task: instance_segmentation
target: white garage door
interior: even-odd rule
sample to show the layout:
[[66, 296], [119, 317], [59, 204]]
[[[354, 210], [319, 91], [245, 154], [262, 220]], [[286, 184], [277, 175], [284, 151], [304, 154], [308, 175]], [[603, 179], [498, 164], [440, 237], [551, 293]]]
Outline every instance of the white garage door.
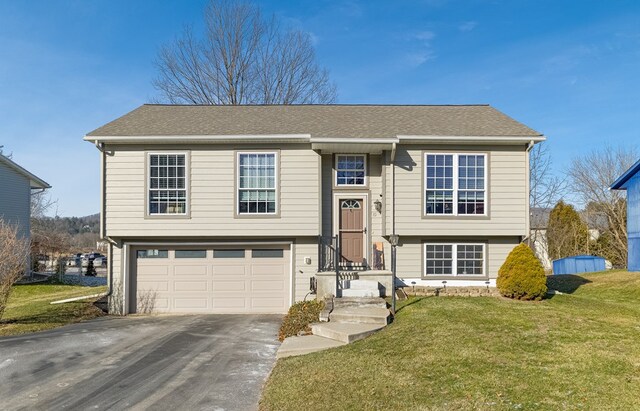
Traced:
[[132, 275], [130, 312], [211, 313], [284, 313], [289, 309], [290, 271], [289, 247], [280, 246], [191, 247], [143, 248], [132, 249], [132, 257], [135, 261], [135, 269]]

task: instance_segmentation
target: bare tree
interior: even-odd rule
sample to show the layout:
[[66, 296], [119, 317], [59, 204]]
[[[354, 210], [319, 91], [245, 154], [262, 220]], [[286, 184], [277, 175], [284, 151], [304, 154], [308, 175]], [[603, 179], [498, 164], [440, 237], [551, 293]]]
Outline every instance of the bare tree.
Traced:
[[297, 29], [283, 29], [277, 18], [264, 19], [258, 6], [246, 2], [229, 0], [212, 0], [205, 9], [205, 34], [200, 40], [191, 27], [185, 28], [181, 37], [161, 48], [155, 62], [159, 73], [153, 84], [160, 93], [160, 100], [175, 104], [233, 105], [245, 104], [296, 104], [333, 103], [336, 98], [336, 88], [329, 78], [328, 71], [318, 65], [310, 34]]
[[561, 199], [566, 195], [568, 188], [566, 178], [553, 174], [551, 158], [547, 143], [543, 142], [534, 146], [530, 153], [530, 191], [529, 196], [531, 217], [530, 224], [529, 246], [533, 248], [538, 258], [542, 261], [545, 268], [549, 269], [549, 248], [547, 238], [547, 222], [550, 209]]
[[599, 253], [611, 260], [614, 265], [626, 267], [626, 257], [628, 252], [626, 222], [626, 204], [624, 193], [614, 190], [609, 190], [610, 185], [637, 160], [637, 150], [633, 147], [621, 147], [615, 148], [607, 146], [574, 159], [568, 171], [572, 189], [590, 214], [589, 221], [601, 232], [599, 241], [600, 247]]
[[535, 145], [530, 154], [530, 204], [531, 208], [538, 208], [551, 209], [567, 192], [567, 182], [565, 178], [553, 174], [551, 156], [547, 144], [543, 142]]
[[0, 320], [5, 311], [12, 287], [25, 273], [27, 266], [29, 251], [29, 243], [27, 239], [20, 236], [17, 226], [6, 223], [0, 218]]

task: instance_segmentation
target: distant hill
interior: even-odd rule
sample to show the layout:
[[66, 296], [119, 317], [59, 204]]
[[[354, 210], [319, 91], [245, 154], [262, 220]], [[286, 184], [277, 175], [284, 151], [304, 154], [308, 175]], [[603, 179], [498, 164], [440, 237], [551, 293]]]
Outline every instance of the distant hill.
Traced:
[[56, 231], [65, 232], [72, 236], [82, 233], [99, 233], [100, 213], [90, 215], [81, 217], [45, 217], [48, 226], [53, 225]]

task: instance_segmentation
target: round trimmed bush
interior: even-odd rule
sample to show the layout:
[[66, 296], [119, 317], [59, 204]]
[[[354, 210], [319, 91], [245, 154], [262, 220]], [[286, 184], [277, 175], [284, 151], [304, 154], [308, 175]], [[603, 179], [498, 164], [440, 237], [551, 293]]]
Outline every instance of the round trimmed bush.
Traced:
[[542, 265], [534, 253], [532, 249], [522, 242], [511, 251], [498, 273], [497, 283], [497, 287], [501, 295], [510, 298], [522, 300], [541, 300], [545, 295], [547, 291], [546, 278]]

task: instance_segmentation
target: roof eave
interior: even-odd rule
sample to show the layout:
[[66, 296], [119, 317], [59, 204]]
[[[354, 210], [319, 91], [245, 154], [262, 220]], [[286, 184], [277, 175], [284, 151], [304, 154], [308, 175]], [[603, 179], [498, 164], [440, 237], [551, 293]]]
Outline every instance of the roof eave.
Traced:
[[48, 189], [52, 187], [49, 184], [24, 168], [5, 156], [0, 155], [0, 160], [9, 167], [18, 173], [29, 179], [30, 187], [32, 189]]
[[258, 135], [164, 135], [160, 136], [156, 135], [120, 136], [98, 136], [89, 134], [82, 139], [94, 143], [140, 144], [143, 143], [166, 144], [182, 144], [186, 143], [201, 144], [209, 144], [216, 143], [220, 144], [241, 142], [246, 143], [260, 143], [271, 142], [294, 143], [308, 143], [310, 140], [310, 134], [280, 134]]
[[628, 180], [632, 178], [636, 173], [640, 171], [640, 160], [639, 160], [633, 165], [617, 179], [611, 184], [610, 189], [615, 190], [627, 190], [624, 186]]

